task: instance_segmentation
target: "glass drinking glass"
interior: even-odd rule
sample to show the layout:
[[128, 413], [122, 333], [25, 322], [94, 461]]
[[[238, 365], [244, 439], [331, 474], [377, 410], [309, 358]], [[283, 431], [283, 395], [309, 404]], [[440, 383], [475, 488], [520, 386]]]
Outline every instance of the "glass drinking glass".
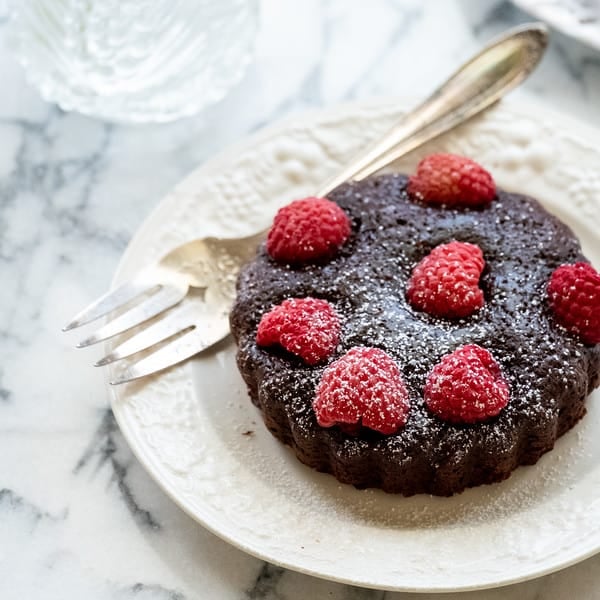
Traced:
[[63, 110], [72, 110], [109, 120], [134, 122], [167, 121], [193, 114], [221, 99], [230, 88], [240, 80], [251, 57], [258, 23], [258, 0], [13, 0], [11, 7], [11, 44], [32, 85], [38, 88], [45, 99], [57, 103]]

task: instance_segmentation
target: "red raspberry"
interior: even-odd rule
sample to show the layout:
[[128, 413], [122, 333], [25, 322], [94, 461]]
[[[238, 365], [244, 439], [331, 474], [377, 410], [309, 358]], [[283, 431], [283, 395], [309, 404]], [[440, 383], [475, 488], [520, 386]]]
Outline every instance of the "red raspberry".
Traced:
[[319, 259], [333, 256], [349, 237], [351, 230], [350, 220], [344, 211], [335, 203], [325, 198], [311, 197], [294, 201], [280, 209], [277, 213], [267, 239], [267, 250], [271, 257], [280, 262], [297, 263], [309, 262]]
[[408, 394], [398, 367], [391, 357], [381, 349], [364, 347], [354, 347], [342, 357], [326, 368], [317, 387], [313, 406], [319, 425], [323, 427], [330, 427], [337, 424], [347, 431], [353, 431], [348, 425], [361, 425], [384, 434], [392, 434], [405, 424], [408, 416], [409, 408]]
[[432, 412], [441, 419], [455, 423], [473, 423], [486, 420], [500, 413], [509, 401], [509, 389], [497, 363], [488, 350], [474, 344], [468, 344], [443, 357], [439, 363], [435, 365], [427, 378], [424, 391], [425, 403]]
[[307, 365], [314, 365], [327, 359], [334, 351], [339, 341], [340, 323], [334, 308], [325, 300], [307, 297], [298, 299], [289, 299], [274, 307], [262, 317], [258, 327], [256, 341], [259, 346], [267, 346], [279, 345], [288, 351], [302, 358]]
[[496, 194], [496, 188], [494, 180], [488, 171], [471, 159], [451, 154], [432, 154], [421, 160], [417, 167], [416, 172], [409, 180], [408, 191], [410, 195], [428, 204], [435, 205], [444, 205], [448, 207], [475, 207], [485, 205], [492, 201]]
[[547, 291], [550, 305], [558, 322], [568, 330], [578, 335], [582, 341], [588, 344], [600, 343], [600, 274], [589, 264], [580, 262], [573, 264], [561, 265], [552, 273]]
[[483, 291], [478, 287], [479, 279], [485, 265], [482, 251], [477, 245], [455, 241], [436, 247], [414, 267], [407, 289], [407, 300], [416, 309], [438, 317], [458, 318], [467, 317], [484, 305]]

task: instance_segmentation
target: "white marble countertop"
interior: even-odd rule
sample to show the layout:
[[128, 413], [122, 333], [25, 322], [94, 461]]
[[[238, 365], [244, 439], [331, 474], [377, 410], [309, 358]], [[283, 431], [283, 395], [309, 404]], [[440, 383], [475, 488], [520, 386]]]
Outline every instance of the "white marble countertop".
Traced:
[[[215, 152], [257, 128], [305, 108], [378, 95], [421, 97], [492, 34], [528, 18], [508, 2], [489, 0], [372, 0], [284, 1], [267, 0], [256, 60], [242, 83], [221, 104], [200, 116], [170, 125], [130, 127], [109, 124], [63, 112], [43, 102], [25, 83], [23, 75], [6, 48], [6, 20], [0, 16], [0, 224], [0, 278], [3, 286], [0, 307], [0, 599], [45, 598], [100, 600], [278, 599], [293, 600], [306, 598], [407, 600], [418, 595], [365, 590], [316, 579], [266, 564], [224, 543], [188, 518], [166, 497], [135, 460], [122, 437], [111, 414], [101, 371], [89, 367], [103, 350], [75, 351], [74, 338], [60, 333], [60, 327], [77, 310], [106, 289], [122, 251], [146, 214], [180, 178]], [[600, 55], [555, 32], [548, 55], [521, 94], [529, 94], [592, 125], [600, 126]], [[468, 600], [600, 598], [600, 558], [596, 557], [552, 575], [503, 589], [443, 596]]]

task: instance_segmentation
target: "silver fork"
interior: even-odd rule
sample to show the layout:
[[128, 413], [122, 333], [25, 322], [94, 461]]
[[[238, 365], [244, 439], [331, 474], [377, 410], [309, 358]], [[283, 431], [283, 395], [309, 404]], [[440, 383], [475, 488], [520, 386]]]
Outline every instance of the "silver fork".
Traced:
[[[162, 315], [140, 332], [127, 339], [94, 365], [101, 366], [161, 346], [129, 367], [110, 384], [120, 384], [163, 370], [213, 346], [229, 334], [228, 315], [235, 296], [235, 282], [241, 266], [252, 258], [258, 245], [267, 235], [264, 231], [245, 238], [227, 239], [212, 237], [191, 241], [172, 250], [155, 264], [145, 268], [136, 277], [104, 295], [75, 316], [62, 330], [68, 331], [125, 307], [130, 309], [111, 320], [76, 346], [83, 347], [114, 337]], [[541, 59], [547, 44], [547, 30], [543, 24], [533, 23], [514, 28], [495, 40], [461, 67], [424, 102], [408, 114], [381, 139], [355, 159], [317, 192], [316, 196], [325, 196], [344, 181], [364, 179], [410, 151], [472, 117], [490, 106], [525, 79]]]

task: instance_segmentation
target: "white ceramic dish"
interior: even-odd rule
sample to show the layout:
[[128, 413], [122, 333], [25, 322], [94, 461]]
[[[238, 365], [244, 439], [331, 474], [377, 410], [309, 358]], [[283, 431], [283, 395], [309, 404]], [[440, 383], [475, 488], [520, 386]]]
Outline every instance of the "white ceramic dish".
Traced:
[[[173, 500], [198, 522], [239, 548], [277, 564], [317, 576], [358, 585], [391, 590], [448, 591], [498, 586], [548, 573], [600, 551], [600, 393], [589, 398], [589, 415], [535, 466], [518, 469], [507, 482], [473, 489], [450, 499], [419, 496], [407, 499], [373, 490], [359, 491], [306, 467], [268, 433], [247, 395], [235, 365], [233, 344], [226, 340], [217, 350], [157, 376], [112, 389], [112, 406], [122, 431], [139, 460]], [[265, 131], [228, 150], [195, 171], [159, 204], [133, 239], [122, 260], [114, 282], [119, 282], [178, 242], [209, 234], [237, 236], [266, 225], [278, 206], [308, 193], [366, 142], [388, 127], [401, 113], [401, 102], [346, 106], [311, 114]], [[591, 261], [600, 266], [600, 135], [538, 106], [504, 104], [401, 161], [395, 168], [410, 171], [421, 156], [434, 150], [453, 151], [474, 157], [490, 169], [501, 186], [535, 195], [575, 228]]]
[[512, 0], [518, 7], [548, 24], [565, 34], [575, 39], [600, 51], [600, 4], [595, 0]]

